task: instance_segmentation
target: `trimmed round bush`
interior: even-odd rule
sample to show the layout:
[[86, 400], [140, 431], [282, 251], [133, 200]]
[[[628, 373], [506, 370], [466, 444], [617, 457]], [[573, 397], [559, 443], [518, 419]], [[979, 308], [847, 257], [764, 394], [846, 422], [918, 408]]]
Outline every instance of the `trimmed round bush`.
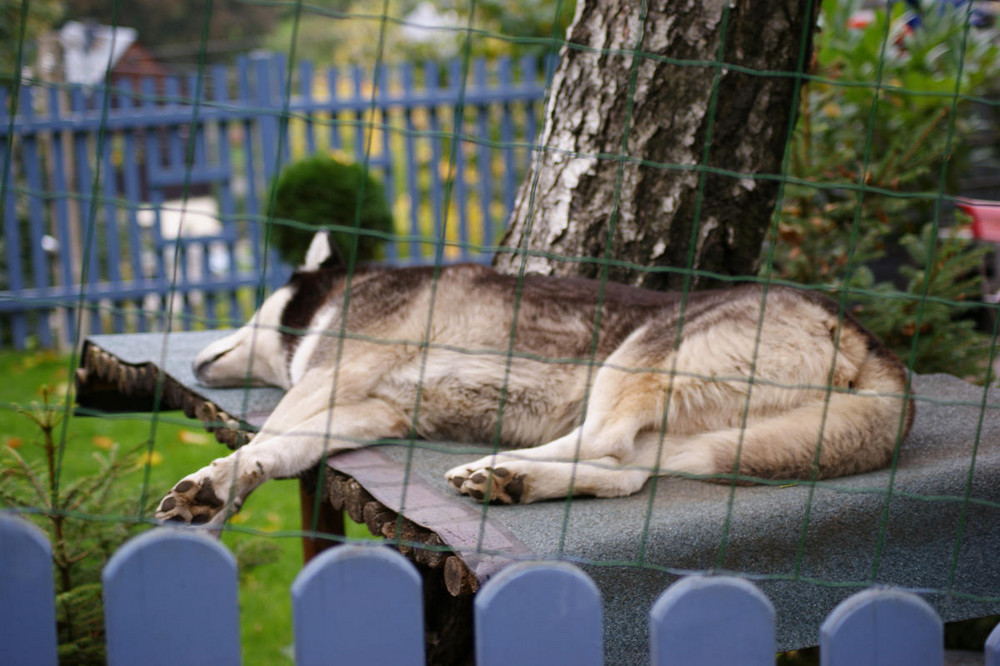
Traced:
[[[365, 234], [364, 230], [376, 231], [387, 234], [393, 231], [392, 213], [387, 203], [381, 182], [366, 171], [362, 165], [343, 162], [324, 154], [318, 154], [289, 165], [283, 169], [272, 185], [274, 189], [270, 198], [269, 220], [272, 244], [286, 263], [294, 265], [301, 262], [316, 229], [333, 225], [343, 227], [347, 230], [331, 229], [331, 237], [345, 261], [354, 251], [358, 262], [372, 261], [381, 257], [380, 247], [385, 241], [384, 237]], [[358, 196], [362, 197], [359, 208]]]

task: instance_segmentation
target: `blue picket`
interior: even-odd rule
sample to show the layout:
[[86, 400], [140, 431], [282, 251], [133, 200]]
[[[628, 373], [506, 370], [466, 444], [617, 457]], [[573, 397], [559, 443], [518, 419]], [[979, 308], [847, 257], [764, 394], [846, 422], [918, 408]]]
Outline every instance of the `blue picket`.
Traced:
[[1000, 625], [997, 625], [990, 634], [985, 645], [985, 662], [984, 666], [1000, 666]]
[[[103, 574], [108, 664], [238, 664], [240, 660], [236, 568], [234, 557], [215, 540], [196, 531], [156, 528], [126, 543], [109, 561]], [[325, 551], [302, 570], [292, 587], [296, 663], [424, 664], [422, 579], [413, 565], [396, 552], [382, 546], [348, 545]], [[563, 663], [586, 666], [603, 663], [601, 597], [594, 583], [576, 567], [565, 563], [520, 563], [509, 567], [487, 582], [474, 601], [476, 663], [480, 666]], [[769, 600], [752, 584], [740, 578], [695, 576], [680, 580], [662, 594], [650, 612], [650, 651], [652, 665], [774, 664], [774, 610]], [[839, 605], [820, 628], [821, 665], [827, 666], [939, 666], [943, 661], [942, 622], [928, 604], [911, 593], [881, 588], [859, 592]], [[0, 664], [57, 664], [57, 637], [51, 549], [45, 536], [33, 524], [0, 512]], [[1000, 666], [1000, 626], [986, 640], [984, 666]]]
[[422, 581], [415, 567], [401, 555], [383, 546], [345, 545], [325, 551], [308, 563], [298, 575], [291, 589], [295, 647], [295, 662], [300, 666], [330, 663], [335, 657], [336, 663], [396, 666], [424, 664]]
[[48, 540], [39, 529], [22, 519], [0, 513], [0, 664], [49, 666], [57, 664], [57, 644], [55, 602], [51, 550]]
[[821, 666], [940, 666], [943, 662], [943, 624], [931, 606], [915, 595], [897, 590], [877, 588], [857, 593], [840, 603], [826, 619], [820, 629]]
[[742, 666], [773, 665], [775, 652], [775, 612], [771, 603], [761, 591], [748, 581], [733, 577], [711, 577], [693, 576], [676, 581], [658, 598], [650, 613], [650, 639], [651, 663], [655, 666], [710, 666], [716, 664], [738, 664]]
[[145, 666], [187, 664], [224, 665], [240, 663], [236, 562], [231, 553], [217, 541], [203, 534], [188, 530], [162, 528], [149, 531], [127, 542], [109, 561], [103, 573], [108, 662], [110, 666], [140, 664]]
[[603, 662], [602, 635], [602, 610], [600, 594], [592, 580], [576, 567], [566, 563], [519, 563], [506, 568], [486, 583], [475, 599], [474, 610], [475, 659], [478, 666], [488, 666], [570, 664], [577, 666], [598, 666]]

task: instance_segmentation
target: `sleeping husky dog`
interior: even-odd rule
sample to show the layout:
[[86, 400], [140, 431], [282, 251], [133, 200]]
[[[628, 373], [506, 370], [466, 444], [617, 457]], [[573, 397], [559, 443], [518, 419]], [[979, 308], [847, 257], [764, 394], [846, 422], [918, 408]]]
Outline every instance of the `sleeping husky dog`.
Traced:
[[351, 275], [333, 259], [325, 232], [314, 237], [304, 266], [266, 301], [245, 327], [207, 346], [194, 360], [195, 376], [206, 386], [276, 385], [288, 391], [251, 443], [180, 481], [159, 504], [158, 519], [220, 524], [266, 479], [301, 475], [329, 454], [384, 438], [418, 437], [440, 440], [494, 442], [514, 449], [454, 468], [445, 475], [456, 491], [482, 501], [525, 503], [574, 494], [611, 497], [635, 493], [652, 474], [676, 474], [712, 480], [811, 479], [864, 472], [886, 465], [909, 429], [914, 409], [905, 394], [905, 367], [869, 333], [822, 296], [783, 287], [754, 285], [686, 294], [656, 292], [589, 280], [525, 276], [522, 281], [477, 265], [362, 270]]

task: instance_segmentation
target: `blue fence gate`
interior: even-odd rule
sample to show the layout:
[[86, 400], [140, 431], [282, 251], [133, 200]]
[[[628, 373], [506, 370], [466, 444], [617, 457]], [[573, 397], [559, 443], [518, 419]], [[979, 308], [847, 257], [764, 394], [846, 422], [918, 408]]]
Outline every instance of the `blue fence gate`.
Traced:
[[396, 220], [396, 241], [387, 245], [387, 260], [395, 264], [487, 259], [512, 207], [518, 184], [527, 166], [545, 88], [545, 69], [537, 59], [473, 61], [463, 70], [462, 63], [386, 66], [374, 73], [358, 67], [317, 71], [306, 61], [291, 69], [280, 55], [241, 59], [233, 66], [212, 66], [196, 73], [92, 87], [57, 85], [28, 80], [12, 90], [0, 90], [0, 346], [72, 344], [88, 333], [161, 330], [167, 327], [205, 327], [245, 319], [254, 306], [257, 289], [283, 283], [288, 271], [265, 252], [264, 202], [270, 180], [285, 163], [318, 151], [337, 152], [380, 175]]

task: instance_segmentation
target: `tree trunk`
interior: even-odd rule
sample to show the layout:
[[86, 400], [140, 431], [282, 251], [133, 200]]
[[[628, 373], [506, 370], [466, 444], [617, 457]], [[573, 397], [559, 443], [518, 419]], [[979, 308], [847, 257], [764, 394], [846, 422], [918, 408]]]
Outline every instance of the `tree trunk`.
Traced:
[[[494, 263], [504, 273], [530, 272], [553, 275], [607, 276], [614, 281], [660, 289], [677, 288], [685, 283], [686, 267], [728, 275], [753, 275], [775, 204], [785, 147], [795, 116], [799, 74], [809, 63], [817, 0], [690, 0], [686, 2], [649, 0], [643, 16], [637, 4], [611, 0], [581, 0], [553, 82], [535, 160], [520, 190], [510, 224]], [[703, 287], [712, 282], [703, 275], [690, 274], [691, 285]], [[651, 271], [644, 267], [669, 267]]]

